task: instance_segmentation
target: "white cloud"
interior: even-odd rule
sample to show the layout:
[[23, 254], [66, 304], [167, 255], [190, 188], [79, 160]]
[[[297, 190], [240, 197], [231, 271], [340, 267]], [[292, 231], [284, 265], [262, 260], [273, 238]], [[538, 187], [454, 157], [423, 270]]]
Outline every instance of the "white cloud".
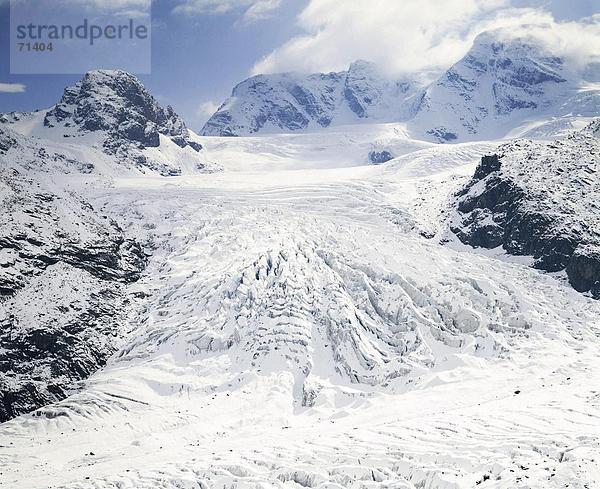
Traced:
[[0, 93], [24, 93], [26, 90], [26, 86], [22, 84], [14, 83], [0, 83]]
[[257, 0], [248, 8], [244, 14], [243, 19], [248, 22], [256, 21], [261, 19], [268, 18], [279, 8], [281, 4], [281, 0]]
[[237, 11], [243, 12], [242, 20], [249, 22], [269, 17], [281, 6], [281, 0], [186, 0], [182, 3], [174, 8], [175, 13], [190, 15], [214, 15]]
[[217, 110], [221, 104], [211, 100], [200, 103], [196, 106], [191, 106], [188, 111], [183, 110], [180, 114], [184, 119], [190, 128], [197, 130], [203, 127], [204, 125]]
[[197, 109], [197, 115], [203, 117], [209, 118], [211, 116], [216, 112], [219, 107], [219, 104], [213, 101], [207, 101], [200, 104]]
[[587, 56], [599, 51], [598, 23], [557, 23], [545, 10], [529, 8], [512, 8], [509, 0], [363, 0], [344, 1], [334, 0], [311, 0], [298, 17], [298, 24], [305, 33], [291, 39], [255, 64], [251, 73], [269, 73], [285, 71], [336, 71], [345, 69], [355, 59], [364, 59], [376, 62], [385, 70], [394, 74], [446, 68], [465, 54], [476, 35], [485, 30], [500, 27], [512, 27], [515, 33], [526, 33], [529, 29], [523, 24], [546, 24], [547, 29], [539, 31], [545, 39], [565, 52]]
[[563, 22], [555, 22], [550, 14], [540, 15], [536, 23], [518, 22], [518, 17], [513, 16], [510, 10], [506, 12], [501, 12], [496, 18], [479, 23], [473, 31], [473, 35], [483, 31], [495, 28], [502, 28], [502, 36], [511, 38], [533, 38], [547, 46], [553, 54], [563, 57], [572, 64], [572, 68], [580, 68], [587, 64], [600, 62], [600, 15], [575, 21]]

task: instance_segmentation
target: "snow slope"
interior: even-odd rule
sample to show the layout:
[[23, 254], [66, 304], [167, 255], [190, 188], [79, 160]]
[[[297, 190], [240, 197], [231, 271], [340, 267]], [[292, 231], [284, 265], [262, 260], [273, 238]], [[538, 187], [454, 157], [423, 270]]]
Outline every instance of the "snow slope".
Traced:
[[[591, 488], [600, 480], [599, 368], [600, 303], [573, 290], [564, 278], [467, 250], [458, 251], [440, 243], [444, 222], [455, 192], [468, 182], [480, 158], [497, 147], [495, 141], [438, 146], [395, 136], [394, 125], [372, 127], [364, 137], [340, 129], [327, 134], [227, 139], [200, 138], [208, 161], [218, 161], [225, 172], [171, 177], [126, 174], [112, 176], [111, 185], [95, 185], [85, 176], [79, 182], [95, 209], [118, 220], [127, 235], [152, 244], [153, 253], [142, 279], [127, 289], [140, 298], [124, 326], [131, 332], [104, 369], [91, 376], [79, 391], [65, 400], [0, 425], [0, 478], [10, 488], [263, 488], [267, 487], [392, 488]], [[363, 166], [372, 135], [397, 152], [397, 157], [382, 165]], [[335, 154], [342, 146], [347, 163]]]
[[409, 124], [409, 129], [415, 134], [424, 134], [441, 141], [485, 139], [502, 137], [525, 122], [552, 117], [561, 119], [562, 125], [567, 125], [575, 117], [597, 116], [600, 99], [599, 85], [586, 85], [579, 70], [567, 59], [554, 53], [541, 41], [534, 37], [516, 37], [509, 31], [498, 29], [480, 34], [475, 40], [472, 48], [462, 59], [447, 71], [425, 91], [414, 118]]

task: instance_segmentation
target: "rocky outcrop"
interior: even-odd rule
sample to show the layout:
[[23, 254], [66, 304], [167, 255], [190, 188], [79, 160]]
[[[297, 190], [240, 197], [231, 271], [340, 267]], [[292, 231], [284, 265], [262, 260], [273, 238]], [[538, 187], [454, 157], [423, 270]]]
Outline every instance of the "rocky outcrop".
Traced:
[[369, 153], [368, 157], [370, 162], [374, 164], [381, 164], [391, 160], [395, 157], [387, 150], [382, 150], [380, 151], [374, 150]]
[[600, 196], [598, 177], [600, 170], [600, 151], [599, 136], [600, 120], [597, 120], [585, 129], [563, 140], [547, 143], [518, 140], [501, 146], [497, 154], [484, 157], [468, 185], [459, 193], [451, 229], [462, 242], [474, 247], [493, 248], [501, 247], [509, 254], [534, 257], [534, 267], [551, 272], [565, 271], [572, 286], [580, 292], [588, 292], [600, 299], [600, 210], [598, 203]]

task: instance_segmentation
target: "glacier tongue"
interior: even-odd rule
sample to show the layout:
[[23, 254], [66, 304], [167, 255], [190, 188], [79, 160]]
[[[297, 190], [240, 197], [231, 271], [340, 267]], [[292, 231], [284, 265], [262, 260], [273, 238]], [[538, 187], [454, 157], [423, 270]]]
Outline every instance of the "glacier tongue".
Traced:
[[[392, 487], [419, 488], [515, 487], [524, 482], [535, 488], [561, 487], [574, 481], [582, 488], [596, 479], [600, 432], [589, 418], [600, 414], [595, 386], [600, 375], [597, 365], [600, 303], [577, 293], [560, 279], [523, 266], [438, 244], [436, 223], [452, 195], [474, 168], [475, 156], [485, 145], [431, 146], [381, 166], [332, 170], [276, 171], [236, 171], [182, 178], [120, 177], [106, 189], [87, 185], [88, 198], [100, 213], [118, 217], [127, 234], [152, 245], [153, 255], [142, 279], [129, 289], [139, 299], [127, 329], [132, 331], [116, 355], [73, 396], [1, 425], [0, 454], [8, 483], [16, 488], [58, 487], [62, 488], [247, 487]], [[238, 139], [240, 145], [252, 144], [256, 154], [266, 153], [272, 142]]]

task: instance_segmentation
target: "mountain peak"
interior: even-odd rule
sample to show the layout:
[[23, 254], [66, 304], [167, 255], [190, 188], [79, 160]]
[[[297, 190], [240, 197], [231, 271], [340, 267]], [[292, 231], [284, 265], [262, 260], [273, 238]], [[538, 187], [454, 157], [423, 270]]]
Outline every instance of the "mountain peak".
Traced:
[[412, 131], [442, 141], [472, 139], [476, 134], [478, 138], [490, 138], [501, 137], [529, 116], [542, 113], [556, 106], [566, 99], [576, 82], [566, 64], [564, 59], [552, 53], [544, 43], [534, 37], [512, 35], [503, 28], [481, 33], [475, 40], [472, 47], [463, 58], [451, 67], [425, 91], [415, 118], [410, 124]]
[[284, 132], [326, 127], [342, 124], [355, 123], [367, 118], [382, 122], [390, 122], [407, 117], [405, 99], [418, 90], [418, 84], [403, 80], [391, 80], [381, 74], [377, 65], [366, 60], [357, 60], [351, 64], [347, 71], [341, 72], [303, 74], [297, 73], [285, 73], [254, 76], [242, 82], [235, 87], [230, 98], [226, 100], [201, 130], [204, 135], [225, 136], [245, 135], [261, 132]]
[[192, 140], [184, 122], [175, 112], [171, 106], [162, 107], [136, 76], [121, 70], [95, 70], [87, 73], [79, 82], [65, 89], [61, 100], [45, 114], [43, 123], [46, 128], [59, 128], [66, 138], [92, 132], [101, 132], [103, 136], [103, 149], [106, 153], [120, 156], [120, 160], [129, 161], [135, 167], [147, 167], [165, 174], [179, 174], [180, 170], [159, 162], [154, 162], [142, 151], [148, 148], [158, 148], [161, 144], [161, 135], [181, 148], [190, 148], [195, 152], [201, 151], [201, 145]]
[[[414, 137], [443, 142], [452, 142], [503, 137], [532, 118], [561, 118], [561, 124], [570, 125], [570, 118], [594, 114], [600, 92], [592, 86], [584, 87], [583, 76], [568, 59], [552, 49], [545, 40], [544, 25], [511, 31], [505, 28], [490, 30], [479, 34], [464, 57], [432, 81], [430, 73], [423, 72], [403, 77], [389, 75], [384, 67], [362, 59], [354, 61], [345, 72], [303, 74], [289, 73], [254, 76], [237, 85], [232, 94], [204, 126], [202, 134], [217, 136], [246, 135], [263, 132], [291, 132], [301, 130], [314, 130], [337, 125], [368, 122], [407, 122], [409, 131]], [[587, 70], [588, 77], [593, 78], [598, 70], [594, 67]]]
[[87, 73], [82, 80], [70, 87], [66, 88], [60, 102], [46, 114], [44, 124], [49, 127], [61, 124], [68, 126], [76, 125], [80, 130], [89, 131], [103, 130], [132, 142], [136, 142], [145, 147], [156, 147], [160, 145], [159, 138], [160, 134], [170, 137], [179, 146], [184, 147], [189, 144], [187, 127], [183, 121], [170, 106], [163, 108], [144, 86], [138, 78], [126, 72], [118, 70], [95, 70]]

